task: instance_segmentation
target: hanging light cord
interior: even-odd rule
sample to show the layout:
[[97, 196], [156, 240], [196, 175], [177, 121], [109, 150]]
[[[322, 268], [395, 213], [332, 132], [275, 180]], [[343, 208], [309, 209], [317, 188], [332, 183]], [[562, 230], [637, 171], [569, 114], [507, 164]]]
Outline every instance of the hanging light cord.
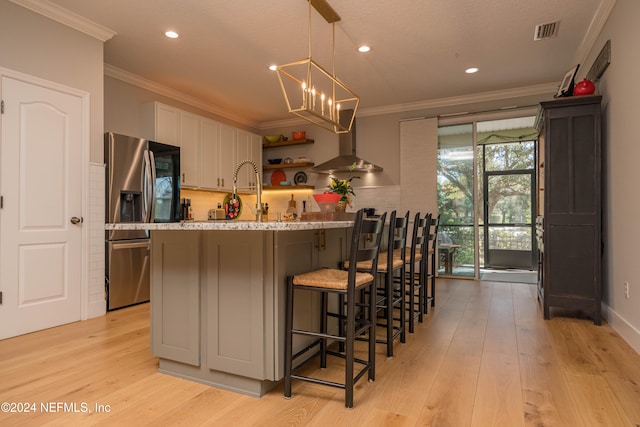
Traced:
[[[333, 56], [332, 61], [332, 77], [336, 79], [335, 66], [335, 22], [333, 22], [332, 25], [332, 52]], [[332, 97], [335, 103], [335, 82], [332, 82]], [[340, 121], [338, 117], [336, 121]]]
[[308, 56], [311, 57], [311, 15], [312, 11], [311, 4], [311, 0], [309, 0], [308, 3], [308, 24], [309, 22], [308, 29]]

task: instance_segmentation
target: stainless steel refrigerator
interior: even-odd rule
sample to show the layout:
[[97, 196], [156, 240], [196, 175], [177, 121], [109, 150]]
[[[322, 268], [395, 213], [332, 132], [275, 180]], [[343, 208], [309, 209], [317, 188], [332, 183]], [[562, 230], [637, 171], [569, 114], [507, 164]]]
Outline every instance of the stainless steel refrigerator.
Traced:
[[[106, 223], [180, 222], [180, 148], [174, 146], [113, 133], [106, 133], [104, 139], [104, 153], [106, 165]], [[106, 230], [106, 246], [105, 285], [107, 296], [107, 311], [143, 302], [149, 301], [150, 293], [150, 246], [149, 231]]]

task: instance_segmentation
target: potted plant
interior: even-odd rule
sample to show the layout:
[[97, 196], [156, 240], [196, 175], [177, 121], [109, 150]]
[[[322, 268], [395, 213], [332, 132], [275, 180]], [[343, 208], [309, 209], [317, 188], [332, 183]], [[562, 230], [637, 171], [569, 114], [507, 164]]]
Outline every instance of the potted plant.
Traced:
[[328, 186], [328, 192], [338, 194], [341, 196], [337, 206], [336, 207], [336, 211], [345, 211], [347, 204], [350, 208], [352, 204], [351, 196], [355, 196], [352, 184], [352, 180], [361, 177], [351, 175], [351, 172], [357, 167], [355, 162], [349, 167], [349, 177], [345, 179], [341, 179], [331, 176], [331, 182]]

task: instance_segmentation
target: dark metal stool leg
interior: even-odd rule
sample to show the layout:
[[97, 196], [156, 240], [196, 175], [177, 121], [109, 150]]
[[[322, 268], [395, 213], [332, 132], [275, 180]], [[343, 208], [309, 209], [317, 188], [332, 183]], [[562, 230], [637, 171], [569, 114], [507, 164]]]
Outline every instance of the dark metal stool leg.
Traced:
[[377, 297], [373, 287], [376, 285], [372, 285], [369, 301], [369, 318], [371, 325], [369, 332], [369, 336], [368, 359], [369, 364], [368, 381], [375, 381], [375, 362], [376, 336], [376, 320], [377, 312], [376, 301]]
[[[394, 334], [393, 323], [394, 316], [393, 309], [394, 305], [393, 303], [394, 299], [393, 284], [393, 272], [391, 270], [385, 274], [385, 288], [386, 308], [385, 312], [386, 322], [386, 333], [387, 353], [387, 357], [389, 358], [393, 357], [393, 338]], [[375, 335], [375, 328], [373, 332]]]
[[406, 293], [405, 282], [406, 272], [404, 264], [400, 270], [400, 278], [399, 282], [400, 284], [399, 288], [400, 296], [400, 313], [399, 315], [401, 328], [401, 332], [400, 339], [401, 343], [406, 343], [406, 309], [405, 305]]
[[[345, 352], [345, 405], [348, 409], [353, 407], [354, 370], [354, 357], [355, 335], [355, 304], [354, 299], [355, 295], [352, 293], [347, 296], [347, 315], [346, 329]], [[375, 293], [373, 289], [371, 294]]]
[[293, 300], [294, 302], [293, 293], [293, 277], [289, 276], [287, 279], [286, 312], [285, 327], [285, 367], [284, 394], [285, 398], [291, 398], [292, 392], [292, 383], [291, 379], [292, 371], [292, 359], [293, 355], [292, 344], [293, 335], [292, 331], [293, 327]]
[[[320, 329], [323, 334], [327, 332], [327, 322], [328, 300], [328, 295], [325, 291], [321, 295], [321, 320], [320, 318], [321, 325], [321, 329]], [[320, 342], [320, 364], [321, 368], [327, 368], [327, 356], [326, 352], [327, 348], [327, 340], [323, 338]]]

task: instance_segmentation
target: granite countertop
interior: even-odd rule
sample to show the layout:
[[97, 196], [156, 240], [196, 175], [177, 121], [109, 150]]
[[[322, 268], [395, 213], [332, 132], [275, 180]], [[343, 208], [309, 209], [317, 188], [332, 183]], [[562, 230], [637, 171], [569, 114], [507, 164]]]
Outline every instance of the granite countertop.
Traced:
[[108, 223], [104, 226], [106, 230], [211, 230], [263, 231], [285, 231], [306, 230], [339, 228], [348, 228], [354, 226], [354, 221], [347, 220], [343, 221], [284, 221], [280, 222], [274, 221], [261, 222], [237, 220], [219, 220], [217, 221], [188, 221], [172, 223], [122, 223], [118, 224]]

